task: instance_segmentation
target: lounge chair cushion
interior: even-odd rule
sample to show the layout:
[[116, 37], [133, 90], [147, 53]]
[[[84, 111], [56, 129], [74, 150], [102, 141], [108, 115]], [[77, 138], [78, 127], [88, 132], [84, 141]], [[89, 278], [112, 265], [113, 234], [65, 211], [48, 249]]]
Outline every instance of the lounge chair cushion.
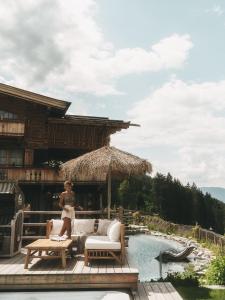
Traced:
[[74, 219], [72, 225], [72, 234], [75, 235], [89, 234], [94, 232], [94, 229], [95, 219]]
[[118, 221], [117, 221], [111, 225], [108, 232], [108, 237], [110, 241], [114, 242], [118, 242], [120, 238], [120, 233], [121, 223]]
[[89, 236], [86, 241], [85, 246], [86, 249], [103, 249], [120, 250], [121, 248], [121, 243], [119, 242], [114, 242], [110, 240], [108, 236]]
[[95, 234], [100, 235], [105, 235], [106, 237], [108, 228], [112, 222], [111, 220], [105, 219], [99, 219], [97, 233]]

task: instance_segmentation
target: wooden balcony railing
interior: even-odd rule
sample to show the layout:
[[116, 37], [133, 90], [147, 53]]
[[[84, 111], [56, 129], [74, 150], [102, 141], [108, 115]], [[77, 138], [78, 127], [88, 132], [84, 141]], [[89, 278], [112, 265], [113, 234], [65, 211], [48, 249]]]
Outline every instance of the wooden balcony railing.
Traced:
[[0, 136], [24, 136], [25, 128], [25, 122], [20, 120], [0, 120]]
[[48, 168], [40, 168], [16, 167], [12, 168], [8, 167], [10, 168], [0, 168], [0, 180], [9, 180], [23, 182], [29, 182], [33, 183], [44, 182], [60, 182], [64, 181], [64, 179], [56, 170]]

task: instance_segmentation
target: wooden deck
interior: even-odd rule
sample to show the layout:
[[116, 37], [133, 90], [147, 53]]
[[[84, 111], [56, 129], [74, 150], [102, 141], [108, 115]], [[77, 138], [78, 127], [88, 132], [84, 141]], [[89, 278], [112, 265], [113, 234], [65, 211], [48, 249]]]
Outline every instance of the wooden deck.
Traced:
[[174, 288], [171, 283], [167, 282], [150, 282], [148, 283], [138, 283], [138, 289], [136, 293], [134, 295], [134, 300], [182, 300], [182, 298]]
[[127, 260], [122, 267], [117, 263], [113, 261], [98, 261], [94, 262], [89, 266], [84, 266], [84, 256], [77, 256], [74, 258], [67, 258], [67, 265], [66, 270], [62, 268], [60, 259], [53, 259], [48, 261], [37, 258], [34, 258], [29, 265], [29, 269], [24, 269], [25, 254], [21, 253], [12, 258], [4, 258], [0, 259], [0, 290], [38, 289], [39, 290], [43, 289], [93, 288], [123, 288], [134, 289], [137, 287], [138, 277], [138, 269], [130, 267]]
[[25, 253], [24, 249], [21, 253], [12, 258], [0, 258], [0, 291], [7, 290], [48, 290], [52, 289], [56, 290], [65, 289], [94, 289], [98, 288], [105, 289], [123, 289], [130, 290], [130, 299], [139, 300], [183, 300], [171, 283], [153, 282], [148, 282], [142, 283], [138, 282], [138, 269], [131, 267], [126, 258], [125, 265], [121, 267], [117, 262], [111, 261], [107, 262], [103, 261], [94, 261], [88, 268], [84, 264], [84, 256], [78, 255], [74, 258], [67, 258], [67, 267], [63, 270], [60, 259], [42, 260], [39, 258], [34, 258], [29, 265], [29, 269], [24, 269]]

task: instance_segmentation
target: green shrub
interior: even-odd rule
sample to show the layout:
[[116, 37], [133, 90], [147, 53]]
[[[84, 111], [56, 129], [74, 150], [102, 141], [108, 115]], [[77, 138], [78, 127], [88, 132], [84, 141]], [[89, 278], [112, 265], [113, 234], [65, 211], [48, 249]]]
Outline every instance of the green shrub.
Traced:
[[213, 284], [224, 285], [225, 283], [225, 256], [221, 256], [223, 255], [219, 256], [212, 261], [205, 275], [206, 281], [209, 284]]
[[198, 276], [194, 270], [194, 267], [191, 265], [189, 265], [183, 273], [169, 273], [164, 281], [168, 281], [172, 283], [175, 286], [199, 286], [199, 281]]

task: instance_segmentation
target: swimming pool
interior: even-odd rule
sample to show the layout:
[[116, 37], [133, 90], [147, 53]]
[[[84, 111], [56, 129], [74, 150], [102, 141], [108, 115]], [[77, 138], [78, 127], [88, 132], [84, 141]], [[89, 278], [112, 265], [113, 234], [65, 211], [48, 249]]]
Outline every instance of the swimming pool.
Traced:
[[[160, 278], [160, 265], [159, 261], [154, 258], [159, 255], [160, 251], [168, 250], [169, 248], [180, 249], [184, 248], [177, 242], [167, 240], [161, 237], [157, 237], [143, 234], [138, 235], [134, 235], [129, 237], [128, 260], [131, 266], [139, 269], [139, 277], [140, 281], [149, 281], [152, 279], [156, 280]], [[162, 277], [165, 278], [168, 272], [182, 272], [187, 263], [168, 262], [170, 263], [162, 263]]]

